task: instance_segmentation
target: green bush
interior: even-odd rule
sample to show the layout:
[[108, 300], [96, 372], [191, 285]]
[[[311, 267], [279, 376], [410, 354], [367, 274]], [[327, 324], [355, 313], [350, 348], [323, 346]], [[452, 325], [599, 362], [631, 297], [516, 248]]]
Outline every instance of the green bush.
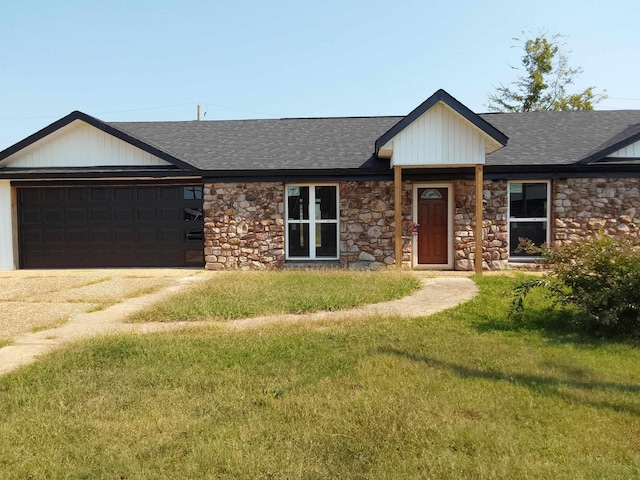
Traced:
[[552, 248], [543, 247], [540, 251], [544, 262], [551, 268], [550, 274], [542, 279], [525, 281], [516, 287], [512, 313], [522, 313], [524, 306], [523, 300], [531, 289], [543, 286], [547, 288], [551, 296], [562, 306], [575, 308], [576, 314], [572, 316], [574, 324], [577, 328], [597, 335], [623, 337], [640, 338], [640, 240], [633, 238], [622, 238], [599, 235], [597, 237]]

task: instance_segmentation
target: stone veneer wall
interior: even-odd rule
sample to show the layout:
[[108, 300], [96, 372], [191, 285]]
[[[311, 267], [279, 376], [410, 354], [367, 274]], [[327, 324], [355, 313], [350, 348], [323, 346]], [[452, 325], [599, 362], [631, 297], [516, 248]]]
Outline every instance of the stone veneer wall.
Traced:
[[[212, 270], [281, 268], [285, 262], [285, 229], [284, 210], [285, 184], [281, 182], [253, 182], [249, 183], [209, 183], [204, 185], [205, 249], [205, 268]], [[348, 268], [383, 268], [395, 263], [394, 230], [394, 187], [392, 181], [368, 181], [364, 182], [339, 182], [340, 230], [340, 266]], [[484, 269], [498, 270], [507, 268], [508, 247], [507, 238], [507, 181], [485, 181], [483, 196], [485, 211], [483, 224], [484, 240]], [[455, 270], [473, 270], [475, 250], [474, 225], [474, 181], [455, 181], [454, 186], [455, 209], [454, 216]], [[402, 197], [403, 229], [403, 266], [410, 268], [412, 259], [412, 182], [404, 182]]]
[[[601, 232], [615, 236], [628, 235], [640, 237], [640, 178], [570, 178], [553, 180], [551, 184], [551, 243], [557, 245], [589, 237]], [[483, 269], [500, 270], [508, 268], [508, 198], [507, 181], [485, 181], [483, 195], [484, 210], [483, 227]], [[474, 181], [458, 181], [454, 183], [455, 207], [454, 226], [455, 258], [455, 270], [473, 270], [473, 263], [475, 252], [475, 244], [473, 227], [474, 217]]]
[[554, 181], [552, 186], [553, 240], [555, 244], [561, 244], [592, 236], [600, 232], [610, 235], [620, 236], [629, 235], [638, 237], [640, 229], [640, 178], [615, 178], [611, 179], [597, 178], [568, 178]]
[[211, 270], [240, 269], [265, 269], [282, 267], [285, 258], [284, 221], [284, 184], [280, 182], [253, 182], [249, 183], [205, 183], [203, 192], [205, 263], [205, 268]]
[[[206, 269], [265, 269], [283, 267], [285, 259], [284, 183], [280, 182], [231, 183], [206, 184], [204, 188], [205, 244]], [[569, 178], [554, 180], [551, 187], [552, 243], [560, 244], [584, 238], [602, 232], [607, 234], [640, 236], [640, 179]], [[340, 265], [349, 268], [382, 268], [395, 263], [393, 181], [340, 182]], [[508, 269], [507, 181], [484, 180], [483, 188], [484, 217], [483, 222], [483, 268], [490, 270]], [[453, 181], [455, 203], [454, 228], [455, 270], [473, 270], [475, 251], [474, 225], [475, 215], [474, 181]], [[411, 234], [413, 184], [405, 180], [403, 184], [403, 266], [410, 268], [413, 238]]]
[[[393, 181], [368, 181], [364, 182], [340, 182], [340, 265], [344, 267], [378, 269], [395, 264], [395, 226], [394, 185]], [[404, 181], [402, 199], [403, 227], [403, 266], [410, 266], [411, 258], [411, 184]]]
[[[253, 183], [209, 183], [204, 186], [204, 210], [205, 268], [212, 270], [281, 268], [285, 261], [285, 231], [284, 210], [285, 184], [281, 182], [257, 182]], [[369, 181], [365, 182], [339, 182], [340, 232], [340, 266], [350, 268], [382, 268], [394, 263], [394, 199], [393, 181]], [[403, 262], [410, 266], [411, 256], [410, 232], [411, 222], [411, 184], [403, 185]]]
[[[490, 270], [503, 270], [508, 268], [508, 229], [507, 216], [508, 212], [507, 197], [507, 182], [486, 180], [483, 183], [483, 202], [484, 206], [483, 223], [483, 269]], [[454, 226], [455, 270], [474, 270], [475, 246], [474, 226], [475, 222], [475, 181], [455, 181], [454, 186], [455, 210], [454, 215]]]

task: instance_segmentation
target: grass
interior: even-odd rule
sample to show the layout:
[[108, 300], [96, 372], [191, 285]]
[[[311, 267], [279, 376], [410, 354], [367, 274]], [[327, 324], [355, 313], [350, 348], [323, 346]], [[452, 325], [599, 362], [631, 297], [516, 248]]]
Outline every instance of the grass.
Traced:
[[13, 343], [13, 340], [11, 339], [4, 338], [0, 338], [0, 348], [10, 345]]
[[85, 310], [85, 313], [92, 313], [96, 312], [101, 311], [109, 307], [121, 302], [123, 300], [111, 299], [110, 300], [102, 301], [99, 303], [95, 303], [93, 304]]
[[[0, 379], [0, 469], [7, 478], [72, 478], [103, 479], [171, 478], [286, 479], [381, 478], [627, 479], [640, 477], [640, 350], [637, 344], [596, 341], [534, 318], [515, 326], [505, 317], [514, 278], [477, 278], [482, 294], [463, 306], [425, 318], [412, 319], [380, 317], [310, 325], [276, 326], [261, 330], [230, 333], [218, 327], [147, 336], [118, 336], [82, 342]], [[547, 310], [543, 307], [531, 310], [532, 318]]]
[[314, 271], [286, 271], [282, 272], [227, 272], [221, 273], [205, 283], [190, 290], [172, 297], [152, 308], [134, 315], [129, 319], [135, 322], [197, 320], [208, 319], [223, 320], [273, 314], [306, 313], [324, 310], [333, 311], [400, 298], [419, 288], [420, 282], [415, 276], [397, 271], [379, 272]]
[[88, 281], [83, 284], [79, 287], [90, 286], [106, 282], [111, 280], [111, 277], [102, 277], [92, 280]]
[[163, 286], [154, 286], [152, 287], [147, 287], [143, 288], [130, 292], [123, 296], [96, 301], [95, 299], [90, 301], [92, 301], [93, 305], [86, 309], [85, 313], [91, 313], [104, 310], [112, 306], [122, 302], [128, 299], [134, 298], [153, 293], [159, 290]]
[[60, 327], [66, 324], [71, 316], [67, 315], [59, 318], [52, 322], [46, 323], [48, 324], [34, 326], [31, 330], [31, 333], [37, 333], [43, 331]]

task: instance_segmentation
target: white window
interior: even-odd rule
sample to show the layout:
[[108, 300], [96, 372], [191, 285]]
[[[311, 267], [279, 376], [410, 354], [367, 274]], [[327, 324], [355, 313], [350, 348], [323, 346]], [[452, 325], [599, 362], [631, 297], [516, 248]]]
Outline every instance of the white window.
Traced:
[[287, 259], [299, 259], [319, 260], [338, 259], [339, 230], [338, 223], [339, 206], [337, 185], [286, 185], [286, 239]]
[[549, 242], [549, 204], [550, 186], [548, 181], [540, 182], [509, 182], [509, 255], [511, 260], [524, 260], [536, 257], [536, 254], [520, 251], [516, 252], [521, 239], [527, 239], [539, 246]]

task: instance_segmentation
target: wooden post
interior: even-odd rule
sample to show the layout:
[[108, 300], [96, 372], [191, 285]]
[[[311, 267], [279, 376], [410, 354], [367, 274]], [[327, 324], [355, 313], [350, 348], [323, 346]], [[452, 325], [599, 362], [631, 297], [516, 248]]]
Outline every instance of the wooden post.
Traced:
[[398, 269], [402, 267], [402, 226], [403, 222], [402, 207], [402, 175], [401, 166], [396, 165], [394, 168], [394, 201], [395, 223], [395, 265]]
[[483, 251], [483, 201], [483, 165], [478, 163], [475, 167], [475, 246], [475, 260], [474, 258], [475, 274], [482, 275]]

